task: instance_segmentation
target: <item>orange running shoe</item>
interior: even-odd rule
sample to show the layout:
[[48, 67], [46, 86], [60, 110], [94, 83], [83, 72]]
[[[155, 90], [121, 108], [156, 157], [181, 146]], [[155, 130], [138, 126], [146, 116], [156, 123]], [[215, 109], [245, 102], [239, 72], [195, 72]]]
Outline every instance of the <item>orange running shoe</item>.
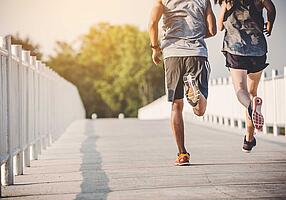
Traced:
[[188, 153], [178, 153], [178, 156], [175, 162], [175, 165], [178, 166], [185, 166], [190, 165], [190, 154]]

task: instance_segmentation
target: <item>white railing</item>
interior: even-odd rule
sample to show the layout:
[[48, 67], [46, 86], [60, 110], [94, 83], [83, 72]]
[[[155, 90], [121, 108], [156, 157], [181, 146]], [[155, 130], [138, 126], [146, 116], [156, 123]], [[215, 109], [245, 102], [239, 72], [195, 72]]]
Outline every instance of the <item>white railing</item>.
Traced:
[[30, 166], [30, 160], [37, 159], [42, 150], [44, 149], [54, 141], [62, 134], [69, 124], [75, 120], [85, 118], [85, 110], [77, 88], [72, 84], [61, 77], [55, 72], [40, 61], [36, 60], [36, 56], [30, 56], [30, 52], [22, 49], [21, 45], [11, 45], [11, 37], [0, 38], [0, 117], [0, 167], [1, 184], [7, 184], [9, 185], [14, 183], [14, 175], [21, 175], [25, 166]]
[[168, 101], [167, 103], [167, 98], [166, 96], [162, 96], [162, 97], [147, 105], [139, 109], [138, 114], [138, 119], [146, 120], [150, 120], [165, 119], [169, 118], [171, 113], [171, 109], [170, 105], [171, 105]]
[[[209, 83], [209, 94], [207, 110], [204, 117], [197, 117], [193, 115], [192, 110], [185, 102], [184, 111], [184, 115], [186, 119], [194, 122], [211, 123], [223, 126], [229, 126], [235, 128], [245, 128], [245, 111], [238, 101], [235, 95], [232, 83], [230, 78], [225, 77], [225, 78], [212, 79]], [[264, 133], [272, 133], [275, 135], [285, 135], [286, 117], [286, 68], [285, 66], [283, 75], [278, 75], [276, 70], [272, 70], [272, 76], [270, 77], [263, 76], [258, 89], [258, 96], [262, 97], [263, 101], [263, 106], [262, 111], [265, 117], [265, 122]], [[166, 119], [170, 117], [170, 103], [166, 103], [166, 97], [164, 96], [152, 103], [138, 110], [138, 119]]]

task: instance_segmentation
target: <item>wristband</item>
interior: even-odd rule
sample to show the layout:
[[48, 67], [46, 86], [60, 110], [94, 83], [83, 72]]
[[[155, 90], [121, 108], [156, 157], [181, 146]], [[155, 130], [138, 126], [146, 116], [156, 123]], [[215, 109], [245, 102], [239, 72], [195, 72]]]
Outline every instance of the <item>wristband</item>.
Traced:
[[158, 45], [154, 45], [154, 47], [151, 43], [150, 46], [152, 49], [160, 49], [160, 46]]

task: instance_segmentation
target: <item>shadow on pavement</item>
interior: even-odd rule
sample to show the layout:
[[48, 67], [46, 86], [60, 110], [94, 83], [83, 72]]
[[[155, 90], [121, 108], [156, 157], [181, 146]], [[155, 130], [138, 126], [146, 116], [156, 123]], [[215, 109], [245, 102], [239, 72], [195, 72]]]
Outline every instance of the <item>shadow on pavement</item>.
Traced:
[[91, 120], [86, 122], [85, 131], [86, 138], [83, 142], [81, 146], [82, 160], [81, 168], [80, 169], [82, 173], [83, 180], [81, 186], [81, 193], [77, 194], [76, 198], [77, 200], [84, 199], [91, 199], [95, 200], [98, 199], [103, 200], [107, 199], [107, 194], [111, 191], [108, 185], [109, 180], [106, 174], [102, 168], [102, 159], [101, 155], [97, 150], [96, 141], [97, 143], [98, 138], [96, 134], [94, 126], [95, 126], [94, 122]]
[[216, 166], [223, 165], [221, 166], [228, 165], [254, 165], [271, 164], [286, 164], [286, 163], [283, 159], [283, 161], [276, 160], [278, 161], [274, 161], [260, 162], [240, 162], [226, 163], [228, 162], [224, 163], [191, 163], [190, 166]]

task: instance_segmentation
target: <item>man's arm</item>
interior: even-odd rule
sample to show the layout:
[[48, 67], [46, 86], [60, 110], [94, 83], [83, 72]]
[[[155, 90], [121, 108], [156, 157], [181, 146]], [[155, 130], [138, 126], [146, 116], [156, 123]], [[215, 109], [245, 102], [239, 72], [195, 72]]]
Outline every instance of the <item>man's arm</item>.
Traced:
[[214, 14], [212, 10], [212, 8], [210, 0], [208, 0], [208, 2], [206, 3], [208, 3], [206, 11], [206, 24], [207, 28], [206, 33], [206, 37], [204, 38], [207, 38], [215, 36], [217, 32], [216, 20]]
[[158, 39], [158, 24], [160, 20], [163, 13], [163, 7], [162, 0], [155, 0], [155, 4], [154, 5], [151, 13], [151, 17], [149, 23], [149, 34], [152, 48], [153, 52], [152, 55], [152, 59], [153, 61], [156, 65], [160, 63], [161, 59], [160, 61], [161, 50], [159, 46]]
[[264, 0], [262, 3], [264, 7], [265, 9], [266, 7], [267, 12], [267, 16], [266, 27], [265, 32], [266, 30], [266, 36], [270, 36], [272, 32], [273, 26], [276, 16], [276, 9], [272, 1], [270, 0]]
[[223, 24], [224, 20], [224, 16], [227, 9], [227, 6], [225, 2], [223, 1], [221, 5], [221, 8], [220, 13], [218, 19], [218, 28], [221, 32], [222, 31], [224, 30], [224, 26]]

